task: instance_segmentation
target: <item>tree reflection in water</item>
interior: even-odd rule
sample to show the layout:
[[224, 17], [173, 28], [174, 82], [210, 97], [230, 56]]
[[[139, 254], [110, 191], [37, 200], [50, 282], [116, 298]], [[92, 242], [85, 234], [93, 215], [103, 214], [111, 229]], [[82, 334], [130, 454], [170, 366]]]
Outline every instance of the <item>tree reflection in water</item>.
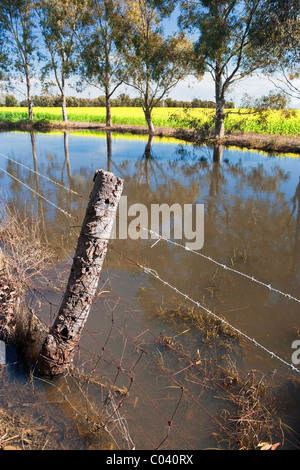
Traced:
[[[116, 136], [110, 132], [97, 137], [79, 136], [66, 132], [58, 136], [28, 134], [28, 146], [17, 153], [16, 142], [25, 136], [14, 135], [5, 153], [66, 187], [58, 186], [10, 161], [6, 162], [6, 169], [41, 194], [81, 220], [86, 210], [86, 200], [68, 191], [68, 187], [87, 198], [90, 194], [94, 171], [101, 167], [113, 172], [125, 179], [124, 193], [128, 198], [128, 204], [141, 203], [150, 208], [150, 204], [205, 204], [205, 235], [203, 253], [234, 268], [296, 296], [299, 291], [300, 239], [300, 182], [296, 181], [288, 158], [273, 159], [253, 153], [245, 153], [216, 146], [212, 148], [165, 141], [152, 137], [134, 140]], [[194, 254], [162, 241], [153, 246], [153, 240], [128, 240], [114, 240], [115, 245], [130, 258], [157, 271], [161, 277], [260, 342], [289, 360], [291, 341], [297, 322], [297, 305], [284, 299], [265, 289], [224, 270]], [[135, 311], [151, 330], [157, 328], [159, 333], [164, 325], [156, 324], [153, 313], [163, 306], [179, 306], [181, 300], [160, 283], [142, 273], [110, 251], [107, 256], [105, 273], [113, 290], [135, 307]], [[42, 209], [47, 236], [54, 246], [60, 259], [72, 255], [80, 227], [73, 227], [73, 223], [43, 201], [39, 201], [39, 214]], [[14, 180], [10, 180], [2, 175], [1, 182], [9, 188], [13, 204], [22, 209], [26, 200], [28, 212], [36, 207], [36, 197]], [[102, 331], [104, 321], [98, 310], [92, 322], [93, 331]], [[258, 357], [248, 357], [245, 352], [245, 361], [256, 368]], [[131, 322], [129, 333], [138, 335], [136, 322]], [[299, 161], [295, 160], [293, 169], [299, 173]], [[293, 198], [291, 204], [290, 187], [293, 183]], [[146, 371], [145, 382], [150, 381]], [[122, 315], [124, 322], [130, 321]]]
[[[211, 148], [164, 142], [152, 136], [143, 140], [132, 141], [123, 137], [118, 138], [111, 133], [103, 134], [102, 140], [77, 136], [70, 144], [69, 139], [72, 133], [65, 132], [62, 137], [61, 147], [51, 146], [50, 136], [42, 136], [48, 143], [44, 155], [36, 146], [36, 138], [40, 141], [41, 136], [30, 135], [31, 149], [34, 169], [85, 197], [89, 197], [94, 171], [101, 166], [110, 169], [125, 179], [124, 195], [128, 196], [128, 204], [141, 203], [150, 208], [150, 204], [190, 204], [203, 203], [205, 207], [205, 235], [203, 252], [216, 259], [231, 265], [268, 283], [274, 283], [284, 290], [295, 294], [299, 286], [299, 277], [294, 277], [299, 268], [299, 185], [294, 198], [294, 211], [283, 188], [291, 176], [284, 159], [271, 160], [255, 155], [252, 165], [244, 164], [243, 152], [229, 151], [220, 146]], [[126, 240], [126, 253], [136, 259], [145, 261], [173, 284], [183, 286], [188, 294], [206, 302], [208, 307], [214, 307], [224, 312], [232, 308], [237, 312], [252, 311], [253, 296], [237, 279], [226, 277], [212, 265], [162, 242], [150, 250], [151, 240]], [[65, 210], [81, 219], [85, 211], [86, 200], [41, 178], [12, 162], [7, 160], [7, 170]], [[74, 225], [60, 212], [39, 201], [49, 238], [57, 241], [63, 236], [63, 257], [67, 251], [71, 255], [79, 228], [69, 229]], [[36, 203], [36, 197], [27, 191], [15, 180], [7, 181], [15, 204], [19, 207]], [[259, 289], [256, 293], [259, 305], [269, 305], [270, 293]], [[87, 158], [94, 141], [103, 151], [102, 156], [91, 160]], [[269, 307], [257, 309], [258, 314], [264, 316]], [[109, 258], [112, 268], [118, 263], [111, 254]], [[247, 319], [242, 313], [239, 319], [242, 325]], [[156, 298], [160, 297], [160, 286], [156, 286]], [[128, 149], [123, 158], [119, 156], [123, 148]], [[298, 205], [296, 219], [292, 217]], [[79, 158], [76, 153], [81, 143]], [[23, 160], [21, 154], [14, 159]], [[63, 176], [67, 169], [67, 181]], [[235, 290], [240, 288], [238, 297]]]

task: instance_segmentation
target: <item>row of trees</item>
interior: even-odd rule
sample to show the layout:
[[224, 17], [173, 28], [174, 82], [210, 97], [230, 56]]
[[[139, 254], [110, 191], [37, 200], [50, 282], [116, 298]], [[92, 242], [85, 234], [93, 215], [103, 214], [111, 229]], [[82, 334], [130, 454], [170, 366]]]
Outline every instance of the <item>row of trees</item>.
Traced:
[[[150, 132], [154, 130], [151, 117], [152, 109], [167, 98], [169, 91], [189, 74], [194, 74], [200, 81], [206, 70], [211, 74], [215, 85], [215, 136], [221, 138], [224, 134], [225, 105], [227, 92], [236, 82], [257, 71], [263, 71], [271, 75], [279, 69], [291, 93], [299, 93], [293, 82], [299, 71], [299, 0], [121, 0], [117, 2], [110, 0], [0, 0], [0, 70], [6, 83], [15, 84], [20, 79], [26, 84], [29, 119], [33, 119], [32, 79], [39, 73], [45, 90], [54, 85], [58, 88], [62, 108], [63, 120], [67, 121], [67, 109], [66, 84], [72, 75], [76, 76], [78, 91], [89, 85], [98, 87], [105, 96], [106, 124], [111, 125], [111, 99], [121, 84], [126, 84], [137, 91]], [[172, 13], [174, 7], [179, 7], [178, 32], [166, 38], [162, 26], [164, 18]]]
[[[196, 98], [191, 101], [184, 101], [167, 98], [157, 103], [157, 107], [205, 108], [215, 108], [215, 102], [206, 100], [196, 99]], [[96, 98], [85, 98], [73, 96], [66, 96], [66, 107], [105, 107], [106, 99], [105, 95], [102, 95]], [[122, 93], [116, 98], [111, 98], [111, 107], [142, 107], [142, 100], [138, 97], [132, 98], [129, 94]], [[43, 94], [42, 96], [34, 95], [32, 99], [34, 106], [45, 107], [59, 107], [61, 104], [61, 96], [57, 95], [53, 96], [49, 94]], [[27, 107], [28, 104], [26, 99], [19, 102], [13, 94], [7, 94], [2, 97], [2, 101], [0, 97], [0, 106], [13, 107], [19, 106], [22, 107]], [[234, 102], [230, 101], [225, 103], [225, 108], [234, 108]]]

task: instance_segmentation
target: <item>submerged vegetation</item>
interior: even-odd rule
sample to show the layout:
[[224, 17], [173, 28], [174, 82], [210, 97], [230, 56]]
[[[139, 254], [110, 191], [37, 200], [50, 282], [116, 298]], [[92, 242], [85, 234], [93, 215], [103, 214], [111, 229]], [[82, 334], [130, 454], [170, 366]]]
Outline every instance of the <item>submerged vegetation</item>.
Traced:
[[[53, 382], [35, 374], [35, 362], [41, 343], [48, 328], [35, 314], [34, 304], [41, 306], [43, 299], [43, 284], [53, 284], [46, 277], [48, 272], [55, 267], [56, 258], [47, 241], [42, 225], [33, 217], [22, 217], [15, 208], [3, 207], [0, 213], [0, 340], [6, 343], [6, 361], [0, 364], [0, 450], [89, 449], [114, 449], [116, 437], [131, 446], [126, 424], [119, 414], [117, 400], [128, 394], [126, 388], [112, 385], [107, 381], [98, 379], [96, 374], [88, 375], [74, 365], [70, 367], [66, 375]], [[89, 395], [91, 389], [93, 396], [97, 395], [98, 399], [92, 402]], [[108, 395], [110, 400], [103, 406]]]
[[[187, 391], [196, 386], [198, 397], [205, 393], [210, 393], [223, 427], [212, 436], [216, 441], [217, 448], [258, 449], [268, 446], [276, 448], [284, 442], [283, 424], [279, 422], [274, 401], [276, 386], [274, 376], [266, 377], [258, 371], [241, 372], [239, 365], [243, 354], [244, 345], [237, 333], [221, 321], [184, 305], [177, 305], [151, 313], [159, 320], [164, 332], [147, 345], [158, 358], [161, 371], [168, 371], [188, 360], [190, 366], [183, 369], [182, 383]], [[97, 448], [114, 450], [116, 434], [126, 441], [130, 449], [133, 445], [126, 423], [117, 410], [124, 400], [134, 400], [127, 388], [109, 384], [104, 378], [100, 379], [92, 372], [73, 365], [64, 377], [53, 383], [35, 377], [34, 368], [24, 372], [22, 385], [12, 379], [9, 364], [0, 367], [1, 398], [0, 403], [0, 448], [8, 450], [23, 449]], [[17, 341], [20, 356], [15, 356], [16, 364], [26, 358], [28, 348], [32, 348], [32, 328], [41, 328], [34, 321], [34, 313], [28, 301], [28, 293], [38, 281], [43, 282], [45, 271], [52, 263], [52, 253], [47, 246], [42, 229], [36, 221], [29, 218], [23, 219], [13, 210], [5, 210], [2, 214], [2, 223], [0, 232], [1, 250], [0, 266], [1, 322], [7, 329], [6, 339], [14, 348]], [[110, 406], [103, 416], [103, 402]], [[12, 320], [17, 318], [17, 322], [4, 323], [3, 318]], [[97, 400], [90, 398], [87, 393], [98, 396]], [[55, 417], [51, 404], [55, 405]], [[62, 414], [56, 411], [61, 408]]]
[[245, 345], [237, 333], [221, 321], [195, 309], [182, 305], [168, 308], [162, 308], [154, 314], [168, 329], [168, 335], [160, 334], [157, 339], [157, 345], [162, 367], [168, 367], [162, 351], [167, 350], [178, 358], [189, 357], [190, 367], [186, 368], [186, 383], [198, 383], [201, 395], [205, 390], [211, 389], [215, 400], [221, 402], [220, 414], [225, 427], [218, 433], [213, 433], [219, 447], [233, 448], [242, 450], [259, 449], [264, 447], [274, 450], [284, 442], [284, 425], [277, 416], [278, 408], [275, 403], [276, 381], [273, 376], [266, 376], [258, 370], [241, 371], [240, 364], [243, 349]]

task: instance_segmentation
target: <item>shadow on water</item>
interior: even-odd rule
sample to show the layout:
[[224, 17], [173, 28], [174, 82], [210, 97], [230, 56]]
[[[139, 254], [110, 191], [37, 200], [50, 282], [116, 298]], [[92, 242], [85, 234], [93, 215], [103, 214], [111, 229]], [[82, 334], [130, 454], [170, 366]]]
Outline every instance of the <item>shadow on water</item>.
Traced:
[[[205, 332], [199, 322], [203, 313], [167, 286], [140, 270], [131, 260], [151, 268], [163, 279], [287, 361], [291, 362], [291, 344], [299, 335], [298, 305], [274, 292], [226, 270], [204, 258], [161, 240], [157, 243], [150, 238], [114, 240], [113, 245], [128, 258], [111, 249], [108, 253], [105, 269], [101, 276], [99, 295], [90, 315], [76, 364], [80, 364], [80, 371], [92, 372], [113, 385], [130, 389], [128, 396], [122, 405], [133, 440], [138, 448], [150, 448], [162, 444], [162, 448], [203, 448], [216, 446], [216, 434], [219, 447], [227, 446], [227, 438], [220, 439], [221, 416], [226, 400], [222, 394], [216, 401], [216, 389], [211, 380], [220, 380], [220, 370], [227, 371], [226, 380], [233, 381], [238, 370], [246, 374], [252, 370], [258, 370], [273, 383], [279, 379], [278, 396], [290, 405], [284, 412], [283, 420], [299, 431], [299, 411], [295, 399], [299, 389], [297, 379], [264, 351], [247, 342], [240, 345], [235, 337], [212, 324]], [[50, 325], [60, 300], [80, 226], [64, 216], [58, 207], [82, 220], [96, 168], [104, 168], [125, 179], [124, 192], [129, 205], [139, 202], [150, 210], [152, 204], [204, 204], [205, 216], [204, 222], [205, 238], [202, 254], [297, 297], [299, 292], [300, 232], [300, 160], [287, 157], [274, 157], [254, 152], [229, 149], [219, 146], [208, 148], [150, 137], [144, 138], [111, 134], [66, 132], [57, 135], [6, 133], [2, 134], [3, 154], [32, 168], [33, 173], [7, 159], [6, 170], [54, 203], [55, 207], [36, 197], [19, 182], [1, 174], [1, 186], [9, 201], [20, 209], [35, 210], [43, 222], [46, 235], [59, 260], [59, 281], [55, 278], [56, 272], [51, 273], [51, 283], [59, 283], [58, 292], [53, 291], [50, 284], [39, 287], [51, 304], [41, 298], [31, 301], [42, 319]], [[99, 407], [101, 393], [94, 391], [90, 400]], [[168, 420], [174, 424], [174, 428], [168, 427]], [[51, 401], [58, 396], [52, 391]], [[175, 240], [184, 245], [187, 240]]]

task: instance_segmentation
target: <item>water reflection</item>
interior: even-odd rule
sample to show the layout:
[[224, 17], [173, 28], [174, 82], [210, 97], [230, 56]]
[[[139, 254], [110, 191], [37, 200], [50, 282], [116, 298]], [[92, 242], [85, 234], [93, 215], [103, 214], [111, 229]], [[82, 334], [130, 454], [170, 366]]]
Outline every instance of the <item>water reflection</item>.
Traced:
[[[299, 228], [299, 187], [295, 183], [295, 174], [290, 163], [297, 169], [299, 165], [298, 161], [289, 159], [273, 159], [253, 153], [231, 152], [221, 146], [196, 148], [190, 145], [156, 143], [153, 136], [142, 140], [118, 139], [110, 133], [104, 134], [102, 139], [63, 132], [63, 146], [60, 146], [61, 136], [51, 136], [30, 134], [31, 151], [33, 162], [26, 155], [18, 154], [17, 141], [23, 141], [26, 134], [5, 134], [6, 153], [60, 184], [56, 185], [8, 160], [5, 167], [19, 179], [74, 216], [82, 218], [85, 208], [85, 200], [68, 191], [68, 187], [84, 197], [89, 197], [94, 170], [101, 167], [118, 172], [125, 180], [125, 190], [129, 204], [138, 202], [146, 205], [165, 202], [170, 205], [176, 202], [181, 204], [204, 203], [206, 215], [204, 251], [214, 255], [219, 259], [231, 260], [234, 253], [243, 252], [246, 260], [247, 252], [251, 255], [254, 270], [259, 269], [260, 259], [264, 268], [272, 277], [273, 269], [267, 266], [277, 264], [276, 259], [280, 259], [282, 250], [287, 266], [286, 253], [290, 252], [293, 261], [297, 244], [291, 245], [291, 231], [295, 234], [292, 238], [298, 240]], [[20, 207], [26, 201], [36, 205], [36, 197], [20, 183], [5, 176], [2, 180], [2, 188], [12, 195], [15, 203]], [[60, 232], [70, 227], [70, 222], [57, 210], [43, 202], [44, 214], [49, 229]], [[132, 243], [128, 240], [128, 249], [137, 253], [144, 248], [144, 243]], [[277, 283], [282, 278], [281, 271], [286, 272], [284, 268], [277, 271]], [[295, 184], [291, 198], [292, 184]], [[177, 252], [176, 259], [182, 255]], [[87, 158], [89, 154], [96, 157]], [[286, 286], [286, 276], [283, 281]]]
[[63, 174], [65, 170], [65, 166], [67, 169], [67, 173], [68, 177], [69, 187], [71, 186], [71, 171], [69, 153], [69, 144], [68, 142], [69, 134], [66, 130], [64, 133], [64, 145], [65, 159], [64, 164], [62, 168], [62, 182], [63, 180]]
[[214, 164], [215, 162], [219, 163], [221, 162], [224, 148], [222, 145], [214, 145], [213, 150], [213, 160]]
[[[294, 276], [298, 249], [298, 244], [291, 241], [299, 238], [299, 205], [295, 219], [293, 205], [289, 196], [292, 184], [291, 179], [295, 181], [290, 159], [273, 159], [253, 153], [231, 152], [218, 145], [211, 149], [173, 143], [169, 145], [160, 141], [156, 142], [153, 136], [142, 140], [117, 139], [110, 133], [104, 134], [102, 140], [65, 132], [63, 136], [63, 147], [59, 148], [57, 136], [30, 135], [34, 169], [63, 185], [56, 186], [11, 162], [7, 161], [7, 169], [28, 185], [34, 187], [47, 198], [69, 213], [82, 219], [85, 209], [85, 201], [62, 187], [70, 188], [85, 197], [89, 197], [94, 170], [100, 167], [111, 169], [125, 179], [124, 195], [128, 196], [128, 204], [139, 203], [147, 205], [166, 203], [170, 205], [176, 202], [182, 205], [192, 203], [205, 203], [205, 239], [203, 251], [217, 259], [244, 269], [248, 272], [295, 294], [299, 287]], [[136, 258], [149, 260], [168, 277], [172, 265], [172, 283], [185, 283], [190, 293], [210, 302], [213, 290], [217, 291], [220, 287], [210, 288], [208, 278], [214, 271], [214, 267], [203, 266], [199, 259], [193, 258], [160, 243], [150, 252], [147, 240], [139, 242], [128, 240], [126, 246], [128, 253]], [[53, 235], [69, 232], [70, 222], [63, 214], [42, 202], [46, 225]], [[15, 181], [6, 179], [10, 193], [14, 195], [14, 202], [20, 205], [26, 200], [36, 204], [36, 197]], [[240, 304], [242, 299], [232, 292], [230, 302]], [[295, 195], [296, 185], [293, 192], [294, 208], [298, 199], [299, 185]], [[70, 238], [65, 249], [72, 250], [75, 242]], [[94, 152], [97, 158], [88, 159], [87, 155]], [[38, 149], [36, 141], [47, 144]], [[293, 160], [294, 168], [298, 169], [299, 161]], [[259, 295], [268, 298], [268, 293], [262, 291]], [[165, 264], [166, 253], [172, 258]], [[200, 280], [191, 283], [191, 278]], [[20, 135], [14, 135], [15, 141]]]
[[293, 202], [293, 206], [292, 215], [294, 215], [297, 206], [296, 220], [295, 237], [295, 258], [294, 273], [298, 278], [299, 280], [300, 272], [300, 178], [296, 189], [295, 194], [292, 200]]
[[153, 162], [154, 158], [151, 152], [152, 145], [154, 140], [154, 136], [149, 136], [148, 141], [146, 145], [144, 153], [141, 159], [140, 172], [140, 178], [139, 183], [140, 185], [143, 179], [143, 176], [145, 176], [147, 186], [148, 185], [150, 185], [150, 181], [149, 166], [151, 166], [151, 170], [155, 173], [155, 168], [152, 168], [151, 159]]
[[[84, 214], [95, 170], [102, 167], [114, 172], [125, 179], [124, 192], [129, 204], [140, 203], [145, 205], [167, 203], [192, 204], [203, 203], [205, 208], [205, 236], [203, 253], [281, 290], [299, 297], [300, 275], [300, 161], [292, 158], [271, 157], [253, 152], [232, 150], [219, 146], [209, 148], [158, 139], [153, 136], [135, 139], [113, 134], [80, 134], [71, 132], [55, 135], [4, 133], [1, 137], [2, 152], [52, 180], [58, 182], [58, 186], [9, 160], [0, 162], [9, 172], [64, 210], [82, 220]], [[153, 240], [129, 240], [115, 241], [116, 246], [130, 258], [157, 271], [161, 277], [213, 311], [290, 362], [291, 346], [298, 323], [298, 306], [268, 290], [228, 272], [194, 254], [161, 241], [153, 246]], [[107, 257], [107, 276], [121, 297], [128, 300], [143, 321], [158, 333], [164, 328], [151, 314], [162, 306], [183, 302], [157, 281], [138, 272], [136, 268], [110, 250]], [[79, 229], [58, 210], [38, 199], [39, 209], [42, 213], [47, 233], [61, 259], [72, 255]], [[25, 200], [28, 210], [37, 207], [37, 198], [19, 182], [1, 174], [1, 188], [15, 205], [23, 209]], [[271, 359], [258, 353], [248, 354], [245, 349], [245, 367], [265, 367], [268, 372], [274, 367]], [[106, 331], [98, 314], [90, 320], [93, 331]], [[130, 334], [138, 336], [134, 322], [130, 327]], [[67, 189], [74, 191], [85, 197], [79, 197]], [[122, 349], [123, 342], [114, 346]]]

